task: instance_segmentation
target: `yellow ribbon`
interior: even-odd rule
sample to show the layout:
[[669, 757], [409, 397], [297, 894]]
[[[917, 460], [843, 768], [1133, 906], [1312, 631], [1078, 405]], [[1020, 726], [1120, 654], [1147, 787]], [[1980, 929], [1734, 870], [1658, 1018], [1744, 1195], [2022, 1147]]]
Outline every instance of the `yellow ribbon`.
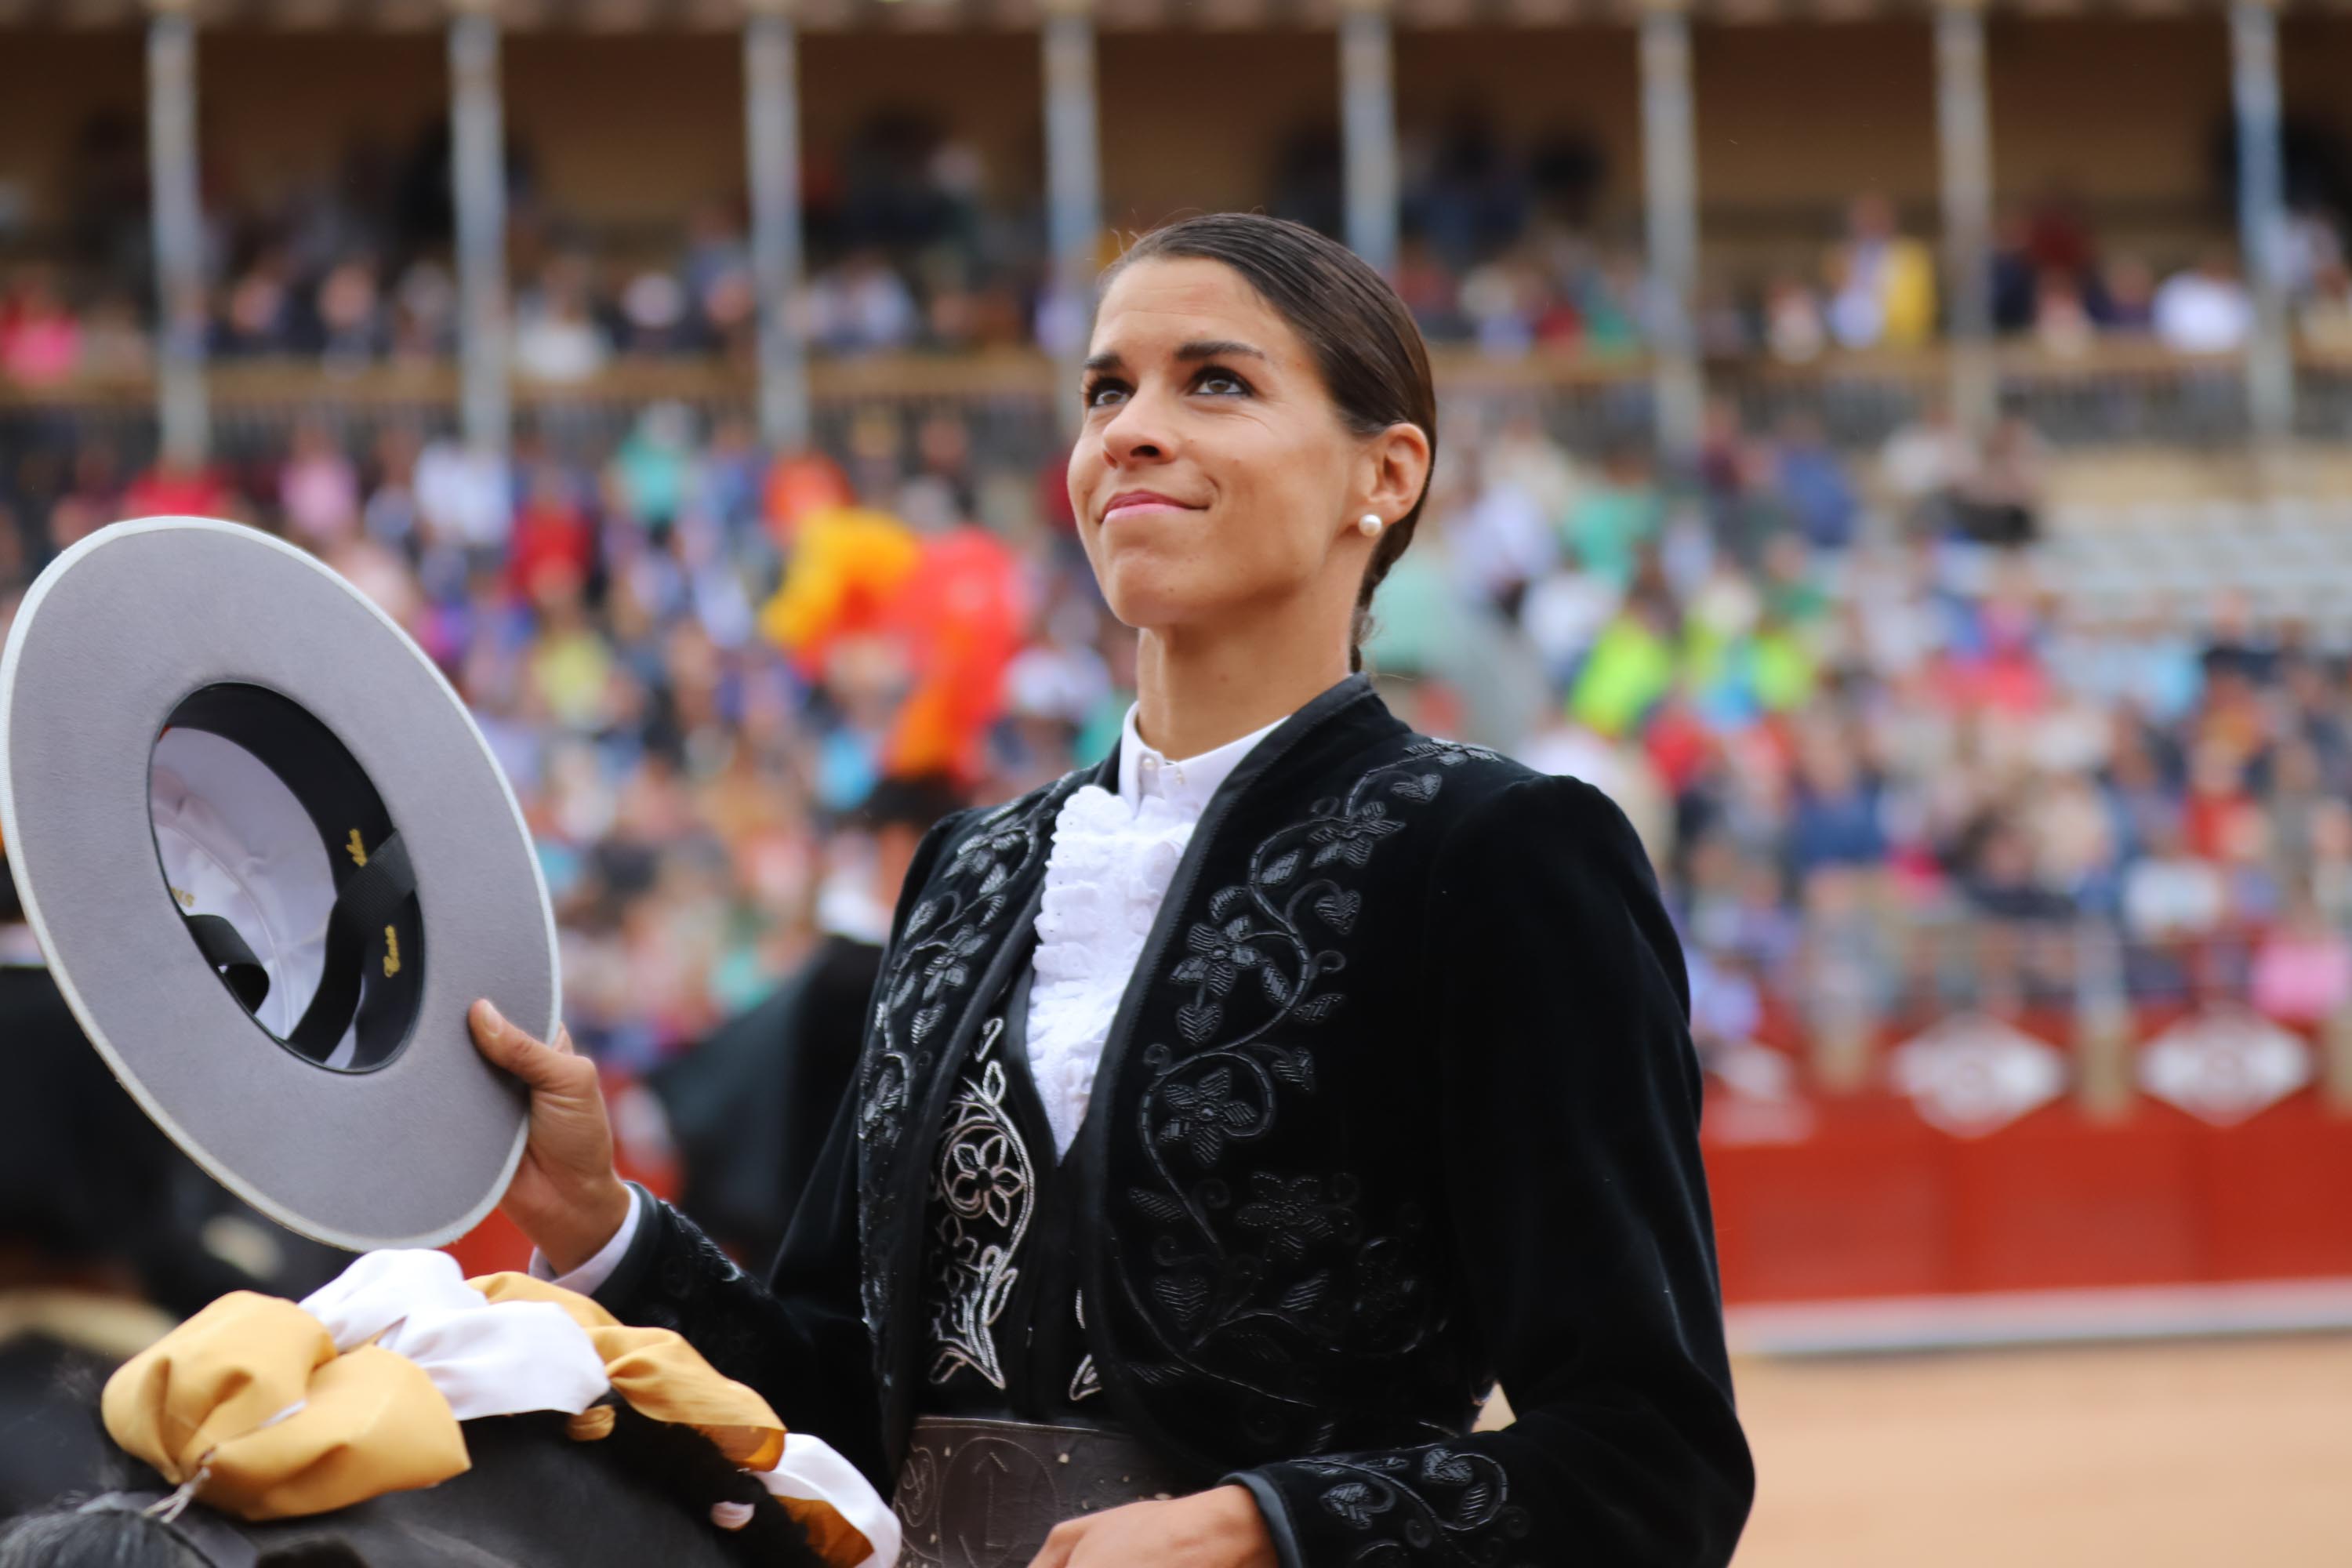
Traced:
[[[223, 1297], [119, 1368], [105, 1386], [100, 1414], [114, 1442], [177, 1486], [198, 1477], [196, 1494], [210, 1506], [254, 1521], [326, 1512], [382, 1494], [437, 1484], [470, 1468], [460, 1424], [422, 1368], [371, 1343], [340, 1355], [322, 1324], [289, 1300], [242, 1291]], [[467, 1281], [490, 1302], [529, 1300], [554, 1303], [585, 1331], [614, 1392], [642, 1415], [700, 1431], [737, 1467], [757, 1473], [773, 1468], [784, 1453], [786, 1428], [761, 1394], [719, 1373], [674, 1331], [625, 1325], [586, 1297], [519, 1273], [501, 1273]], [[779, 1497], [827, 1563], [846, 1567], [871, 1554], [868, 1541], [826, 1502]], [[586, 1441], [610, 1434], [611, 1410], [593, 1406], [570, 1422], [571, 1436]]]
[[[586, 1331], [615, 1392], [638, 1413], [664, 1422], [693, 1426], [742, 1469], [757, 1472], [773, 1468], [784, 1453], [786, 1428], [764, 1399], [749, 1387], [719, 1375], [688, 1342], [672, 1331], [625, 1325], [592, 1300], [526, 1275], [509, 1272], [468, 1280], [492, 1302], [520, 1300], [553, 1302]], [[849, 1568], [872, 1555], [872, 1543], [832, 1506], [821, 1500], [780, 1496], [775, 1500], [799, 1522], [812, 1547], [827, 1563]], [[601, 1437], [611, 1431], [610, 1415], [591, 1428], [592, 1409], [572, 1424], [575, 1437]]]
[[738, 1467], [756, 1472], [772, 1468], [782, 1456], [786, 1428], [765, 1400], [749, 1387], [719, 1375], [686, 1340], [672, 1331], [625, 1325], [592, 1300], [527, 1275], [509, 1272], [478, 1278], [467, 1282], [493, 1303], [515, 1300], [553, 1302], [585, 1331], [616, 1394], [639, 1413], [658, 1421], [696, 1427]]
[[116, 1443], [176, 1485], [208, 1471], [197, 1492], [207, 1503], [247, 1520], [268, 1520], [329, 1511], [383, 1493], [432, 1485], [467, 1470], [469, 1463], [458, 1422], [423, 1371], [406, 1359], [368, 1345], [339, 1356], [324, 1327], [291, 1302], [241, 1290], [223, 1297], [117, 1370], [104, 1388], [100, 1414]]

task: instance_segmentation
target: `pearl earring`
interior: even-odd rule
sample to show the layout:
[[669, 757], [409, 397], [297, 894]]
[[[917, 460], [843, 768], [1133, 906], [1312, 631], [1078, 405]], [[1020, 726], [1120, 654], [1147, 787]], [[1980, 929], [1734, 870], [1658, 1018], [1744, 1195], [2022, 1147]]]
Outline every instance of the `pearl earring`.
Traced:
[[1367, 512], [1360, 517], [1358, 522], [1359, 531], [1367, 537], [1378, 537], [1385, 525], [1383, 521], [1378, 513]]

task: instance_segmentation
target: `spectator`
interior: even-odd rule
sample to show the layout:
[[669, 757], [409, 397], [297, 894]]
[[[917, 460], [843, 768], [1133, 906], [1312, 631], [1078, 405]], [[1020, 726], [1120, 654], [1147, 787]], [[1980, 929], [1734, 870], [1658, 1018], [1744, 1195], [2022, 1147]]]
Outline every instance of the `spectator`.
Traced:
[[677, 353], [695, 344], [689, 317], [689, 296], [683, 283], [667, 272], [656, 268], [638, 273], [623, 290], [619, 309], [625, 332], [620, 346], [623, 353], [639, 355], [660, 355]]
[[528, 467], [524, 499], [516, 514], [506, 560], [506, 586], [511, 597], [523, 605], [546, 605], [559, 602], [583, 592], [595, 563], [595, 533], [569, 475], [552, 459], [542, 458]]
[[2324, 1026], [2343, 1016], [2352, 1002], [2352, 942], [2341, 928], [2329, 923], [2306, 889], [2289, 905], [2285, 919], [2261, 941], [2252, 973], [2251, 996], [2255, 1008], [2278, 1021], [2308, 1028]]
[[2339, 353], [2352, 348], [2352, 268], [2340, 259], [2319, 269], [2296, 306], [2296, 320], [2302, 337], [2315, 348]]
[[1888, 845], [1879, 820], [1878, 790], [1864, 775], [1841, 737], [1824, 726], [1815, 726], [1801, 748], [1800, 776], [1790, 828], [1790, 863], [1801, 880], [1825, 866], [1875, 866], [1885, 860]]
[[1578, 721], [1606, 738], [1626, 735], [1671, 689], [1675, 664], [1672, 610], [1657, 595], [1634, 595], [1601, 631], [1571, 689], [1568, 710]]
[[2012, 416], [2000, 421], [1987, 437], [1981, 452], [1953, 488], [1952, 509], [1955, 526], [1962, 535], [1978, 542], [2012, 548], [2031, 543], [2039, 536], [2043, 459], [2041, 441], [2023, 420]]
[[289, 260], [282, 249], [272, 247], [262, 250], [231, 285], [218, 329], [217, 349], [229, 356], [264, 356], [287, 354], [295, 349], [297, 303], [292, 290]]
[[5, 296], [0, 296], [0, 378], [32, 390], [54, 386], [70, 378], [80, 366], [82, 330], [60, 294], [55, 277], [48, 268], [35, 267], [20, 269]]
[[1786, 498], [1805, 540], [1819, 550], [1842, 551], [1853, 542], [1861, 506], [1840, 458], [1831, 450], [1819, 419], [1796, 414], [1784, 421], [1775, 453], [1778, 488]]
[[2157, 942], [2208, 935], [2219, 928], [2226, 913], [2226, 889], [2217, 866], [2191, 852], [2177, 821], [2168, 820], [2160, 826], [2144, 855], [2126, 875], [2123, 898], [2126, 929], [2136, 941]]
[[457, 286], [447, 270], [433, 260], [415, 260], [402, 273], [394, 292], [389, 348], [394, 360], [426, 361], [443, 358], [455, 352], [457, 303]]
[[2074, 276], [2068, 273], [2046, 272], [2037, 286], [2033, 333], [2037, 345], [2055, 358], [2077, 358], [2090, 351], [2097, 329], [2087, 297]]
[[598, 373], [611, 353], [605, 336], [592, 315], [587, 262], [579, 257], [563, 257], [549, 263], [536, 285], [518, 304], [512, 353], [515, 372], [525, 379], [557, 384], [583, 382]]
[[1444, 510], [1445, 552], [1458, 579], [1481, 599], [1512, 612], [1531, 581], [1545, 574], [1558, 559], [1559, 543], [1553, 521], [1538, 493], [1522, 481], [1490, 475], [1489, 481], [1475, 488], [1474, 497]]
[[355, 468], [325, 424], [316, 416], [299, 419], [293, 430], [290, 453], [279, 474], [278, 499], [291, 535], [310, 548], [322, 553], [354, 535], [360, 521], [359, 479]]
[[2104, 330], [2119, 334], [2146, 334], [2155, 331], [2155, 301], [2158, 286], [2153, 269], [2140, 257], [2126, 255], [2112, 259], [2102, 271], [2102, 287], [2095, 297], [2097, 320]]
[[667, 401], [648, 405], [614, 456], [610, 479], [617, 489], [622, 513], [657, 539], [667, 534], [686, 503], [693, 465], [693, 417], [684, 404]]
[[512, 500], [506, 467], [499, 456], [444, 437], [426, 445], [415, 461], [413, 479], [417, 519], [426, 533], [425, 547], [445, 546], [492, 556], [503, 550], [511, 528]]
[[122, 515], [131, 517], [171, 516], [218, 517], [243, 510], [242, 506], [233, 505], [233, 493], [224, 474], [215, 467], [187, 463], [168, 454], [160, 456], [154, 465], [139, 475], [123, 492], [119, 504]]
[[2152, 325], [2158, 341], [2176, 353], [2218, 355], [2241, 349], [2253, 327], [2251, 299], [2226, 253], [2209, 251], [2195, 268], [2174, 274], [2157, 289], [2152, 303]]
[[1829, 343], [1829, 325], [1817, 295], [1801, 279], [1784, 275], [1769, 285], [1765, 306], [1765, 340], [1773, 356], [1785, 363], [1802, 364], [1817, 360]]
[[381, 357], [388, 345], [380, 291], [373, 265], [358, 258], [348, 258], [331, 268], [317, 288], [316, 302], [322, 358], [329, 371], [347, 374]]
[[810, 285], [804, 309], [810, 341], [835, 353], [856, 354], [905, 347], [913, 341], [920, 322], [914, 300], [903, 279], [887, 267], [877, 252], [862, 249], [819, 276]]
[[1873, 194], [1857, 198], [1849, 208], [1847, 239], [1831, 256], [1827, 280], [1832, 295], [1826, 317], [1832, 335], [1843, 347], [1910, 348], [1925, 342], [1934, 329], [1937, 307], [1933, 259], [1925, 244], [1899, 235], [1893, 205], [1885, 196]]
[[1562, 523], [1562, 544], [1580, 566], [1623, 588], [1633, 582], [1642, 551], [1656, 540], [1663, 526], [1664, 506], [1647, 452], [1638, 445], [1622, 441], [1612, 447], [1605, 459], [1600, 482], [1585, 489], [1571, 505]]
[[1945, 531], [1954, 493], [1975, 462], [1969, 441], [1947, 403], [1930, 399], [1916, 419], [1897, 427], [1888, 437], [1879, 452], [1880, 478], [1913, 529], [1938, 534]]

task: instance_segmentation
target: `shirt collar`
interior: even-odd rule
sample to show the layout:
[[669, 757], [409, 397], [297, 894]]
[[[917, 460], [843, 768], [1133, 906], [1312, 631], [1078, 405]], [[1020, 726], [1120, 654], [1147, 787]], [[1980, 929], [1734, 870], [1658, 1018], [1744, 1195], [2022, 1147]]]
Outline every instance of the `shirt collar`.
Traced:
[[1195, 757], [1172, 761], [1140, 740], [1138, 725], [1139, 703], [1130, 705], [1124, 721], [1118, 765], [1118, 795], [1134, 808], [1146, 797], [1160, 796], [1196, 818], [1223, 782], [1258, 743], [1286, 721], [1280, 720]]

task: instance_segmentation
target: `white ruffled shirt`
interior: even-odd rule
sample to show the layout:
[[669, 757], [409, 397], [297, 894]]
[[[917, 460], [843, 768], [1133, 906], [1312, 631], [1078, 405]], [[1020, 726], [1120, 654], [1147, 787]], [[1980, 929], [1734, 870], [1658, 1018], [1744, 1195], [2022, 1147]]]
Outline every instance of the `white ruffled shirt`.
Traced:
[[1107, 1035], [1184, 851], [1209, 799], [1239, 763], [1281, 721], [1192, 758], [1174, 762], [1141, 742], [1132, 705], [1124, 723], [1117, 795], [1089, 784], [1071, 794], [1057, 816], [1035, 928], [1037, 939], [1027, 1016], [1027, 1056], [1059, 1156], [1066, 1153], [1083, 1120]]
[[[1217, 787], [1282, 720], [1188, 760], [1171, 760], [1141, 741], [1133, 704], [1124, 721], [1117, 795], [1090, 783], [1070, 795], [1056, 817], [1035, 928], [1037, 939], [1027, 1017], [1027, 1057], [1060, 1157], [1067, 1153], [1083, 1119], [1110, 1026], [1194, 827]], [[617, 1268], [644, 1217], [641, 1196], [629, 1217], [598, 1254], [560, 1279], [535, 1250], [530, 1271], [575, 1291], [592, 1295]]]

